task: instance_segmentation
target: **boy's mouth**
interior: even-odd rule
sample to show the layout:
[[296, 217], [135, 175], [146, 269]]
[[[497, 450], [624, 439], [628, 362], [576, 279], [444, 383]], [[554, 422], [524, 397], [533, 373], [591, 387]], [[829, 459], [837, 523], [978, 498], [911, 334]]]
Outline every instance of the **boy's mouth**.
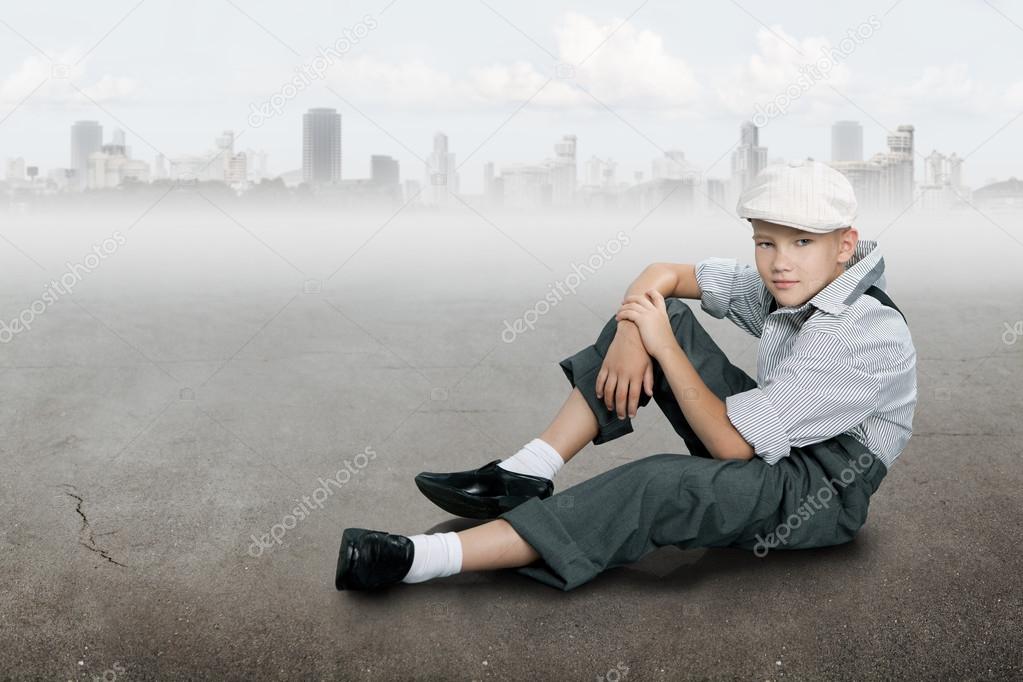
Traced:
[[773, 283], [778, 287], [782, 289], [786, 289], [792, 287], [799, 282], [796, 280], [773, 280]]

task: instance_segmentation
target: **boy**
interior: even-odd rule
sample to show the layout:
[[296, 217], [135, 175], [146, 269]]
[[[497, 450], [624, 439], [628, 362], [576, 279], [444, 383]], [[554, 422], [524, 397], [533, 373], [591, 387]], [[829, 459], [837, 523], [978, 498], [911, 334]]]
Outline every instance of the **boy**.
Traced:
[[[454, 515], [494, 520], [464, 531], [405, 536], [357, 528], [344, 530], [335, 577], [336, 589], [373, 589], [399, 582], [412, 583], [465, 571], [516, 567], [521, 573], [567, 592], [606, 569], [634, 562], [659, 546], [744, 548], [762, 556], [771, 548], [819, 547], [849, 542], [866, 520], [869, 500], [910, 438], [916, 398], [915, 348], [901, 312], [884, 292], [884, 261], [875, 241], [858, 241], [855, 194], [845, 177], [823, 163], [800, 161], [766, 167], [741, 196], [736, 210], [752, 225], [757, 268], [738, 265], [734, 259], [708, 258], [694, 265], [653, 264], [631, 285], [620, 309], [593, 344], [560, 363], [574, 390], [549, 428], [507, 460], [495, 460], [479, 469], [453, 473], [420, 473], [415, 482], [427, 497]], [[553, 475], [589, 441], [599, 444], [633, 431], [630, 419], [653, 398], [688, 446], [690, 455], [660, 453], [619, 466], [554, 495]], [[729, 362], [681, 298], [701, 299], [701, 309], [758, 337], [757, 382]]]

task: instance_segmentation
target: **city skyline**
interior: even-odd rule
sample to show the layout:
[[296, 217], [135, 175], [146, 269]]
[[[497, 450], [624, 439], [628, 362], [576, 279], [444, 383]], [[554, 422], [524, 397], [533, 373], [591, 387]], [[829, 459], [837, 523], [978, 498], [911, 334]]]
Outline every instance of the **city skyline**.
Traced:
[[[578, 135], [564, 134], [550, 146], [554, 154], [539, 162], [524, 160], [499, 165], [492, 161], [482, 162], [482, 192], [474, 195], [462, 191], [457, 154], [450, 151], [450, 137], [440, 130], [433, 134], [433, 150], [422, 165], [420, 181], [413, 170], [402, 173], [400, 161], [388, 155], [372, 154], [369, 177], [349, 178], [342, 175], [343, 116], [333, 108], [318, 107], [301, 114], [302, 167], [282, 174], [268, 173], [265, 151], [235, 149], [236, 134], [228, 129], [215, 137], [213, 148], [205, 154], [157, 155], [153, 165], [133, 157], [125, 130], [114, 127], [106, 144], [103, 126], [96, 120], [75, 121], [70, 128], [69, 166], [43, 171], [19, 158], [5, 160], [5, 181], [22, 197], [71, 191], [114, 189], [127, 182], [144, 184], [159, 180], [220, 182], [242, 195], [261, 180], [280, 179], [288, 186], [308, 185], [316, 193], [328, 192], [356, 203], [416, 203], [440, 207], [454, 205], [456, 196], [477, 196], [483, 204], [513, 208], [590, 206], [595, 205], [653, 207], [670, 198], [673, 205], [687, 211], [731, 204], [765, 165], [790, 159], [771, 155], [760, 137], [761, 128], [752, 121], [741, 122], [731, 154], [730, 177], [709, 177], [679, 149], [666, 150], [663, 155], [649, 160], [649, 171], [633, 171], [631, 177], [618, 175], [618, 161], [594, 155], [581, 163], [577, 156]], [[993, 190], [998, 182], [986, 183], [985, 188], [972, 188], [963, 181], [963, 156], [934, 149], [925, 158], [915, 145], [915, 126], [903, 123], [886, 139], [887, 147], [866, 158], [860, 122], [845, 120], [832, 123], [830, 160], [821, 159], [848, 177], [864, 210], [900, 210], [917, 204], [930, 209], [967, 206], [972, 189]], [[1014, 177], [1002, 181], [999, 200], [1014, 205], [1020, 203], [1012, 184]]]
[[[315, 107], [299, 115], [302, 121], [299, 134], [302, 139], [298, 156], [302, 161], [298, 166], [284, 170], [269, 170], [265, 151], [247, 145], [246, 153], [262, 157], [250, 161], [248, 166], [259, 169], [256, 179], [282, 177], [297, 173], [307, 182], [311, 176], [307, 175], [305, 156], [312, 143], [306, 130], [310, 116], [317, 112], [321, 115], [336, 116], [336, 149], [333, 141], [329, 142], [331, 149], [324, 158], [330, 157], [328, 164], [335, 164], [328, 176], [334, 179], [368, 178], [373, 176], [373, 158], [388, 156], [373, 152], [365, 160], [365, 166], [360, 163], [351, 164], [365, 169], [365, 175], [346, 175], [341, 172], [342, 126], [343, 115], [333, 108]], [[83, 170], [87, 168], [87, 155], [80, 150], [100, 151], [100, 147], [123, 146], [127, 133], [116, 125], [111, 126], [112, 135], [120, 137], [120, 146], [114, 138], [108, 145], [103, 136], [104, 125], [96, 120], [79, 120], [71, 124], [71, 148], [68, 160], [64, 165], [49, 167], [33, 162], [32, 156], [0, 156], [8, 168], [17, 165], [38, 168], [40, 177], [46, 177], [46, 171]], [[706, 175], [710, 178], [727, 179], [742, 175], [741, 186], [768, 163], [766, 147], [758, 145], [762, 129], [749, 120], [740, 123], [739, 144], [733, 148], [730, 154], [732, 164], [730, 170], [720, 158], [713, 167], [717, 171]], [[816, 158], [827, 163], [864, 162], [863, 124], [856, 120], [834, 121], [827, 127], [831, 142], [819, 158], [809, 153], [790, 157], [775, 155], [770, 157], [775, 161], [793, 158]], [[211, 133], [210, 137], [216, 137], [214, 148], [209, 154], [178, 153], [172, 157], [196, 169], [206, 166], [210, 156], [223, 150], [225, 144], [233, 150], [235, 131], [225, 130], [218, 136]], [[470, 194], [487, 194], [486, 174], [488, 165], [498, 168], [527, 164], [528, 159], [519, 158], [502, 163], [489, 159], [478, 160], [477, 167], [483, 179], [477, 190]], [[443, 136], [445, 150], [450, 143], [447, 134], [437, 130], [434, 134], [434, 149], [426, 158], [425, 165], [435, 168], [446, 168], [448, 163], [454, 167], [455, 152], [447, 152], [449, 158], [443, 163], [436, 162], [438, 135]], [[160, 173], [160, 167], [168, 159], [161, 153], [155, 153], [149, 179], [174, 177], [174, 173]], [[921, 168], [915, 171], [912, 182], [923, 183], [929, 182], [930, 175], [926, 175], [923, 150], [917, 148]], [[1013, 173], [1005, 177], [989, 177], [980, 182], [980, 186], [1023, 176], [1023, 164], [1018, 175]], [[649, 166], [652, 160], [646, 159], [647, 168], [626, 173], [630, 178], [640, 174], [650, 177]], [[574, 158], [578, 136], [566, 133], [564, 138], [571, 138], [572, 154]], [[949, 156], [948, 150], [935, 148], [928, 153]], [[956, 171], [957, 183], [966, 184], [960, 167]], [[664, 156], [669, 157], [681, 150], [674, 148], [665, 150]], [[688, 158], [686, 163], [694, 166], [694, 171], [704, 167]], [[951, 156], [961, 161], [963, 157], [953, 150]], [[615, 167], [625, 165], [620, 158], [614, 161]], [[897, 129], [886, 136], [887, 140], [898, 133]], [[455, 178], [465, 177], [465, 172], [453, 174]], [[223, 136], [231, 136], [231, 142], [223, 142]], [[450, 185], [457, 188], [459, 180], [454, 180]], [[589, 160], [601, 158], [595, 152]], [[135, 146], [147, 149], [143, 143]], [[148, 163], [145, 158], [134, 159]], [[79, 181], [84, 182], [83, 176], [79, 176]], [[836, 145], [843, 145], [839, 151]], [[410, 175], [402, 179], [412, 179]]]
[[[424, 6], [357, 3], [344, 9], [323, 5], [319, 25], [306, 25], [272, 5], [252, 5], [243, 14], [229, 4], [210, 6], [190, 20], [148, 3], [125, 15], [73, 10], [56, 19], [26, 5], [6, 13], [0, 64], [0, 158], [20, 158], [40, 168], [64, 167], [65, 146], [56, 134], [74, 120], [102, 120], [125, 129], [134, 140], [135, 156], [151, 161], [157, 152], [184, 153], [220, 130], [233, 130], [243, 146], [265, 150], [275, 175], [301, 167], [301, 151], [293, 145], [294, 118], [312, 107], [336, 107], [351, 132], [345, 157], [351, 160], [349, 177], [369, 177], [371, 155], [388, 155], [404, 166], [425, 159], [433, 132], [444, 129], [452, 136], [452, 151], [468, 161], [461, 174], [466, 192], [482, 194], [484, 163], [507, 164], [548, 154], [549, 140], [532, 133], [542, 129], [577, 135], [579, 158], [614, 157], [623, 177], [647, 170], [650, 158], [676, 148], [704, 169], [716, 163], [737, 124], [775, 106], [781, 112], [762, 121], [761, 134], [777, 156], [829, 158], [830, 123], [842, 120], [861, 121], [864, 149], [882, 149], [900, 121], [914, 121], [918, 149], [968, 157], [962, 181], [974, 186], [1023, 174], [1011, 150], [1023, 147], [1023, 127], [1014, 123], [1023, 106], [1023, 79], [982, 48], [986, 41], [967, 35], [978, 46], [963, 63], [925, 36], [968, 21], [984, 27], [992, 39], [1014, 40], [1019, 29], [989, 7], [944, 7], [925, 16], [906, 3], [869, 8], [829, 8], [825, 21], [810, 11], [750, 2], [747, 15], [735, 7], [709, 7], [696, 24], [684, 20], [683, 8], [647, 6], [627, 17], [612, 3], [595, 3], [583, 13], [559, 4], [524, 4], [512, 11], [473, 4], [466, 18], [476, 27], [471, 34], [439, 22]], [[202, 48], [214, 26], [230, 26], [235, 49], [214, 53]], [[826, 78], [804, 67], [830, 54]], [[187, 47], [166, 61], [166, 34]], [[279, 105], [266, 116], [252, 114], [277, 96]], [[327, 69], [315, 70], [317, 56], [326, 54]], [[418, 34], [429, 26], [436, 41]], [[303, 73], [302, 88], [288, 85]]]

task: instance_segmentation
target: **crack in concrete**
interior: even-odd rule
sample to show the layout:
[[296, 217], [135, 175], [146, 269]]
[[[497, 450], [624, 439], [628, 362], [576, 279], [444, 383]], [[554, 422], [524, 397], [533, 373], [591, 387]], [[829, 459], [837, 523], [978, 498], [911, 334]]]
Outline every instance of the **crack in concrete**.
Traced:
[[[76, 511], [82, 521], [82, 527], [79, 532], [79, 544], [93, 552], [98, 554], [107, 561], [118, 566], [127, 567], [127, 566], [111, 557], [108, 550], [98, 546], [95, 539], [97, 536], [108, 535], [116, 533], [118, 531], [112, 531], [96, 534], [94, 533], [87, 517], [82, 508], [85, 500], [76, 492], [70, 492], [65, 489], [64, 494], [76, 500]], [[61, 484], [65, 487], [73, 491], [75, 487], [69, 484]]]

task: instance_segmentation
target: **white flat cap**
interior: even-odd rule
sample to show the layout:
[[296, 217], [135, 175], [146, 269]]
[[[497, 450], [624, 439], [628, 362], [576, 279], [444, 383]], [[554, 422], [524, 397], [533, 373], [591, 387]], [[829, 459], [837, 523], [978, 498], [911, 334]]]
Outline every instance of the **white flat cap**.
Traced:
[[826, 233], [851, 225], [857, 214], [857, 202], [853, 188], [844, 175], [826, 164], [810, 160], [798, 160], [780, 164], [770, 165], [761, 170], [738, 199], [737, 212], [740, 218], [758, 219], [816, 233]]

